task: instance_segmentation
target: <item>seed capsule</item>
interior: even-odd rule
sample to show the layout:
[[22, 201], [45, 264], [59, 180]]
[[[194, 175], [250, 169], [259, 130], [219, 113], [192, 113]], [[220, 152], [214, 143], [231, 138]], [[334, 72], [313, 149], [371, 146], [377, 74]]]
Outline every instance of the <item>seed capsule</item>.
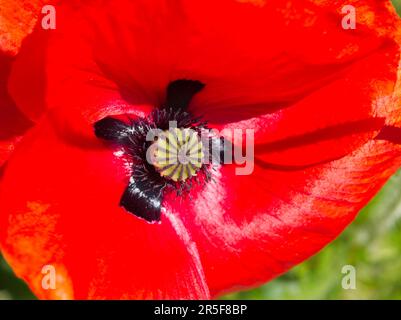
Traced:
[[202, 143], [196, 131], [189, 128], [180, 129], [178, 128], [172, 128], [172, 129], [164, 131], [159, 135], [156, 141], [152, 144], [153, 152], [153, 156], [152, 163], [162, 177], [176, 181], [184, 181], [194, 176], [196, 176], [197, 172], [202, 166], [204, 155]]

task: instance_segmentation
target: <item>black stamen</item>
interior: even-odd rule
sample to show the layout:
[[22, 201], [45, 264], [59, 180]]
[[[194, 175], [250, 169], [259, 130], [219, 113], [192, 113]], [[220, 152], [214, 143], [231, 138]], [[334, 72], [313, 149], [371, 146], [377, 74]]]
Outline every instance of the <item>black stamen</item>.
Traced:
[[155, 186], [149, 180], [145, 179], [139, 179], [132, 177], [128, 186], [125, 190], [120, 201], [120, 206], [124, 207], [128, 212], [132, 213], [137, 216], [142, 218], [149, 222], [160, 221], [161, 210], [162, 192], [163, 186], [159, 185]]
[[119, 120], [111, 117], [107, 117], [95, 123], [94, 127], [95, 129], [95, 135], [99, 138], [123, 144], [128, 138], [132, 130], [130, 126]]
[[205, 85], [199, 81], [195, 80], [177, 80], [172, 82], [168, 85], [167, 90], [166, 107], [167, 106], [172, 109], [177, 110], [186, 110], [188, 107], [190, 102], [194, 95], [203, 89]]

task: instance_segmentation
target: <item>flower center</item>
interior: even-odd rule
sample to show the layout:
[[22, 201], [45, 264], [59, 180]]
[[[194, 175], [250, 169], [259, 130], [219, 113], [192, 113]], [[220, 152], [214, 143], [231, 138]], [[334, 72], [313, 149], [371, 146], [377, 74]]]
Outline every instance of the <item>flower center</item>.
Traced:
[[[195, 117], [187, 110], [192, 97], [203, 89], [205, 85], [199, 81], [180, 79], [168, 84], [165, 102], [148, 116], [134, 120], [128, 117], [126, 121], [113, 117], [106, 117], [98, 121], [94, 125], [95, 134], [98, 138], [109, 141], [124, 148], [124, 155], [128, 156], [132, 164], [129, 182], [120, 199], [120, 206], [124, 207], [127, 211], [151, 223], [161, 221], [161, 212], [164, 194], [175, 190], [178, 198], [188, 193], [195, 184], [200, 185], [211, 181], [211, 164], [215, 163], [215, 158], [222, 159], [221, 155], [225, 147], [224, 139], [214, 137], [204, 121]], [[153, 140], [156, 135], [157, 140]]]
[[162, 177], [176, 181], [185, 181], [191, 177], [196, 176], [202, 165], [204, 157], [203, 146], [197, 132], [189, 128], [173, 128], [168, 130], [161, 132], [155, 142], [151, 145], [153, 156], [151, 161], [153, 165]]

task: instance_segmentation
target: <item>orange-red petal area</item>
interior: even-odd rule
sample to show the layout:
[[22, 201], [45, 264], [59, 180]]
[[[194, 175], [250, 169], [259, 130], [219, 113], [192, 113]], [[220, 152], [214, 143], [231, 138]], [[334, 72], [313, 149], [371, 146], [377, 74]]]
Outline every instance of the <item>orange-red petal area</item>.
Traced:
[[[25, 280], [39, 298], [94, 299], [208, 299], [209, 295], [197, 249], [179, 216], [163, 212], [161, 224], [151, 224], [134, 216], [118, 206], [119, 201], [128, 179], [124, 161], [94, 138], [92, 146], [84, 149], [70, 144], [59, 137], [50, 120], [44, 118], [22, 142], [9, 164], [2, 180], [0, 200], [0, 240], [2, 252], [17, 275]], [[54, 266], [57, 275], [56, 288], [50, 289], [42, 284], [45, 275], [42, 271], [45, 266]]]
[[14, 55], [19, 52], [18, 51], [24, 38], [32, 31], [44, 5], [49, 3], [51, 1], [43, 0], [20, 0], [16, 1], [12, 0], [0, 0], [0, 50], [9, 54]]

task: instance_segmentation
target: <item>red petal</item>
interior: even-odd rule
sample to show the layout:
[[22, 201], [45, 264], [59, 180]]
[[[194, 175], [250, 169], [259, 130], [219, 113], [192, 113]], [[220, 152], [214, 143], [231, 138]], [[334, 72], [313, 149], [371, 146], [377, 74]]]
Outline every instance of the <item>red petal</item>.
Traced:
[[[41, 298], [51, 298], [164, 299], [205, 299], [209, 297], [196, 247], [178, 217], [164, 213], [161, 224], [150, 224], [125, 211], [117, 205], [128, 180], [127, 173], [122, 159], [112, 153], [93, 137], [91, 146], [81, 149], [61, 139], [48, 121], [44, 119], [21, 144], [7, 167], [1, 187], [0, 212], [0, 237], [2, 250], [16, 274], [28, 282], [36, 295]], [[44, 290], [41, 285], [43, 277], [41, 270], [46, 265], [54, 265], [57, 273], [57, 290]]]
[[400, 110], [399, 97], [395, 92], [400, 54], [398, 45], [387, 45], [382, 49], [355, 63], [347, 69], [341, 77], [288, 107], [273, 113], [223, 126], [215, 125], [216, 128], [227, 130], [229, 134], [233, 129], [243, 129], [245, 134], [245, 130], [251, 128], [255, 130], [256, 155], [266, 162], [281, 165], [303, 166], [340, 158], [367, 142], [371, 138], [375, 137], [385, 123], [392, 124], [400, 120]]
[[[199, 34], [192, 55], [184, 62], [187, 74], [198, 74], [208, 78], [198, 78], [207, 84], [204, 94], [197, 96], [193, 104], [194, 112], [204, 115], [211, 121], [225, 123], [273, 112], [291, 105], [313, 92], [342, 76], [350, 65], [382, 47], [388, 40], [393, 41], [400, 32], [400, 22], [389, 1], [321, 1], [279, 1], [264, 1], [265, 5], [260, 7], [232, 4], [229, 11], [225, 5], [215, 6], [211, 9], [196, 2], [190, 3], [193, 8], [191, 18], [196, 19], [195, 25]], [[343, 6], [353, 4], [357, 13], [357, 30], [344, 30], [341, 26], [341, 21], [344, 16], [341, 12]], [[197, 52], [201, 52], [201, 61], [196, 64], [189, 59], [194, 56], [198, 58]], [[208, 15], [208, 20], [200, 12]], [[220, 17], [224, 17], [223, 24]]]

